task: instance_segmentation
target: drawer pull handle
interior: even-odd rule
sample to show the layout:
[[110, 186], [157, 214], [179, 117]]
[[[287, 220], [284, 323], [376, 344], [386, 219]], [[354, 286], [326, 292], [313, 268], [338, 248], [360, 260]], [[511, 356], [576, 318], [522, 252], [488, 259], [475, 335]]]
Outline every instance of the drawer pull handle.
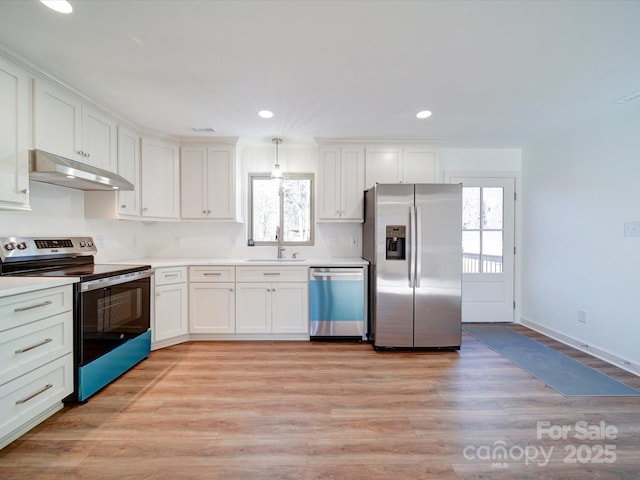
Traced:
[[264, 272], [263, 275], [266, 276], [279, 276], [280, 274], [280, 272]]
[[37, 396], [43, 393], [49, 389], [53, 387], [53, 384], [47, 384], [47, 385], [38, 391], [27, 397], [16, 401], [15, 404], [18, 405], [23, 404], [27, 402]]
[[164, 277], [167, 278], [177, 278], [180, 276], [177, 274], [165, 274]]
[[221, 272], [210, 272], [202, 274], [205, 276], [221, 276]]
[[54, 302], [50, 301], [44, 301], [44, 302], [37, 304], [31, 305], [31, 306], [15, 308], [13, 312], [19, 313], [17, 312], [22, 312], [41, 307], [47, 306], [52, 304]]
[[19, 354], [27, 352], [36, 348], [44, 345], [53, 341], [52, 338], [47, 338], [42, 341], [36, 344], [23, 348], [14, 351], [15, 354]]

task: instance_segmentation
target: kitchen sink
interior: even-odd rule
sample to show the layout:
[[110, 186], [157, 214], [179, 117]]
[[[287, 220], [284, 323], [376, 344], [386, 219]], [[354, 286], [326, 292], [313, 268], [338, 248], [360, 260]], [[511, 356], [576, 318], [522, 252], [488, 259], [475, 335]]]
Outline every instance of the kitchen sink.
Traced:
[[269, 263], [273, 262], [277, 263], [300, 262], [306, 261], [306, 259], [300, 258], [284, 258], [280, 259], [274, 258], [264, 258], [266, 259], [250, 258], [252, 259], [247, 259], [244, 261], [249, 262], [258, 262]]

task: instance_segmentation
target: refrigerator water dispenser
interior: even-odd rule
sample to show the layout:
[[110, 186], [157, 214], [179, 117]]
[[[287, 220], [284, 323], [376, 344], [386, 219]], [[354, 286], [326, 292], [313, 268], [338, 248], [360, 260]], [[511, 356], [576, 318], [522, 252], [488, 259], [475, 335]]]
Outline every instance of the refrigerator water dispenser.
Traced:
[[406, 260], [406, 225], [386, 225], [386, 260]]

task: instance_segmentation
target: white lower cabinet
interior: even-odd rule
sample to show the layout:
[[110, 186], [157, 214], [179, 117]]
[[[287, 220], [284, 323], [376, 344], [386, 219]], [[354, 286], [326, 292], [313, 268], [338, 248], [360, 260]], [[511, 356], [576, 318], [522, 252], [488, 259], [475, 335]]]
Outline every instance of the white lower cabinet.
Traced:
[[154, 324], [152, 329], [154, 348], [161, 346], [166, 346], [186, 340], [188, 333], [188, 296], [186, 267], [163, 267], [155, 269], [154, 278], [155, 283], [154, 292]]
[[235, 333], [235, 267], [191, 266], [189, 270], [189, 287], [190, 309], [189, 332], [193, 334], [219, 334]]
[[236, 299], [236, 333], [303, 334], [308, 334], [308, 298], [307, 269], [296, 267], [237, 267]]
[[73, 392], [74, 384], [73, 359], [73, 334], [72, 285], [39, 290], [0, 298], [0, 316], [3, 320], [0, 325], [0, 413], [0, 448], [5, 446], [61, 408], [63, 399]]

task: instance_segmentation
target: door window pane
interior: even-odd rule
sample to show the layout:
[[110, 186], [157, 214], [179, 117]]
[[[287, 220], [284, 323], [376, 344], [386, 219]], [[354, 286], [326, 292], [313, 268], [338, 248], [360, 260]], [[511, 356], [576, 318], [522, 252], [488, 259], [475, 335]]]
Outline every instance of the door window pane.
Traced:
[[480, 238], [480, 231], [471, 231], [463, 230], [462, 236], [463, 242], [463, 272], [468, 273], [480, 273], [480, 253], [481, 249]]
[[480, 188], [476, 187], [465, 187], [463, 190], [463, 229], [480, 229]]
[[483, 187], [482, 190], [482, 218], [483, 228], [488, 229], [503, 229], [503, 188]]
[[482, 265], [481, 270], [486, 273], [502, 273], [503, 255], [503, 231], [482, 231]]

